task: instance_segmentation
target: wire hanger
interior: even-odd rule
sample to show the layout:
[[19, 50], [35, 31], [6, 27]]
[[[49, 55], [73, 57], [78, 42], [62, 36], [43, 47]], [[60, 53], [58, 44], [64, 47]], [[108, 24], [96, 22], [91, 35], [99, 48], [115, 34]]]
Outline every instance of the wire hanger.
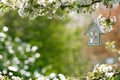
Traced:
[[89, 15], [91, 19], [91, 21], [92, 21], [96, 23], [98, 22], [93, 18], [92, 13], [91, 11], [89, 14]]

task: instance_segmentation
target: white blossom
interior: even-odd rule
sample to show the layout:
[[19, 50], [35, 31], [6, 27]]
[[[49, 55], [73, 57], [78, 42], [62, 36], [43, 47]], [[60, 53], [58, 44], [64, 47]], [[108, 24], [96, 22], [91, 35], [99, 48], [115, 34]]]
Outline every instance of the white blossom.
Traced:
[[61, 0], [61, 3], [67, 5], [73, 4], [72, 3], [76, 0]]
[[36, 53], [35, 56], [35, 58], [39, 58], [40, 57], [40, 53]]
[[40, 77], [39, 76], [37, 80], [45, 80], [45, 77], [43, 76]]
[[3, 29], [3, 31], [7, 32], [9, 30], [8, 27], [4, 26]]
[[31, 50], [33, 51], [31, 52], [35, 52], [38, 48], [38, 46], [33, 46]]
[[5, 68], [3, 71], [3, 74], [7, 74], [7, 70]]
[[30, 62], [27, 60], [25, 60], [24, 63], [27, 64]]
[[66, 80], [65, 76], [62, 74], [58, 74], [59, 78], [62, 80]]
[[31, 75], [31, 73], [27, 71], [26, 71], [24, 75], [28, 77], [32, 76]]
[[0, 55], [0, 59], [3, 59], [3, 57], [4, 56]]
[[1, 32], [0, 33], [0, 38], [6, 38], [7, 37], [5, 33]]
[[32, 45], [28, 44], [26, 46], [26, 50], [25, 48], [26, 52], [30, 52], [31, 50], [31, 46]]
[[12, 76], [14, 74], [11, 72], [9, 72], [9, 75]]
[[35, 77], [37, 78], [41, 77], [40, 73], [37, 71], [35, 71], [34, 74]]
[[110, 73], [106, 73], [105, 75], [106, 77], [110, 77], [110, 78], [116, 73], [111, 72]]
[[20, 60], [16, 57], [14, 57], [13, 60], [15, 64], [20, 64]]
[[18, 36], [17, 38], [16, 36], [15, 41], [19, 43], [20, 41], [21, 43], [21, 40]]
[[12, 76], [12, 80], [21, 80], [21, 78], [14, 76]]
[[111, 72], [113, 70], [112, 66], [107, 66], [103, 68], [103, 72]]
[[59, 80], [59, 79], [55, 77], [53, 80]]
[[28, 61], [32, 63], [36, 62], [35, 61], [35, 58], [34, 57], [30, 57], [29, 59], [28, 57]]
[[4, 80], [4, 76], [0, 75], [0, 79], [3, 80]]
[[99, 4], [100, 3], [97, 3], [92, 5], [92, 9], [96, 10], [97, 8], [98, 10]]
[[55, 73], [51, 73], [47, 78], [49, 80], [50, 79], [54, 79], [57, 75]]
[[19, 71], [22, 75], [26, 73], [27, 72], [23, 69], [19, 70]]
[[18, 46], [18, 48], [16, 48], [20, 51], [23, 51], [23, 47], [22, 46]]
[[7, 0], [1, 0], [2, 3], [6, 4], [7, 2]]
[[17, 68], [13, 66], [9, 66], [8, 69], [12, 71], [17, 72], [19, 70]]
[[26, 65], [24, 67], [25, 71], [26, 70], [30, 67]]

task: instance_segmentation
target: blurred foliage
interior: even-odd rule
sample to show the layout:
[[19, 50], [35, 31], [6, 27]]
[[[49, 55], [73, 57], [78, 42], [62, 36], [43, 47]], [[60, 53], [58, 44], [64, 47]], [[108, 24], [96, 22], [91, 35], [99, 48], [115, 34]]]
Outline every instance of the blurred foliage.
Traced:
[[119, 75], [120, 77], [120, 72], [119, 71], [116, 67], [116, 65], [102, 64], [100, 65], [98, 64], [94, 66], [93, 71], [88, 73], [88, 77], [87, 75], [85, 80], [119, 80], [120, 79]]
[[115, 42], [116, 43], [115, 41], [110, 41], [112, 42], [109, 41], [105, 43], [106, 45], [105, 44], [106, 49], [111, 51], [114, 52], [118, 52], [118, 50], [116, 48]]
[[[8, 26], [9, 28], [9, 35], [14, 39], [16, 36], [21, 38], [22, 40], [31, 44], [32, 46], [35, 45], [39, 46], [38, 52], [40, 53], [40, 58], [36, 60], [35, 65], [34, 63], [34, 68], [31, 68], [30, 71], [32, 71], [37, 68], [38, 71], [42, 74], [47, 75], [51, 73], [52, 72], [58, 73], [62, 73], [66, 75], [73, 75], [78, 76], [84, 73], [89, 69], [88, 64], [89, 66], [89, 62], [85, 54], [81, 52], [84, 50], [84, 44], [83, 46], [84, 41], [82, 37], [83, 35], [82, 36], [83, 29], [80, 27], [79, 27], [74, 31], [71, 29], [66, 28], [65, 25], [69, 20], [70, 19], [63, 19], [59, 20], [55, 18], [53, 19], [48, 19], [44, 17], [39, 17], [34, 20], [30, 20], [27, 18], [23, 19], [19, 17], [16, 13], [17, 12], [8, 12], [10, 13], [6, 13], [4, 16], [0, 17], [0, 26]], [[8, 53], [5, 54], [8, 55]]]
[[0, 13], [3, 14], [7, 11], [10, 10], [17, 10], [19, 16], [23, 17], [21, 18], [28, 17], [31, 19], [34, 19], [39, 16], [46, 16], [50, 18], [58, 16], [59, 17], [61, 17], [68, 16], [66, 15], [73, 11], [78, 13], [82, 12], [84, 13], [88, 12], [90, 13], [97, 10], [98, 8], [98, 7], [97, 3], [104, 4], [102, 5], [108, 8], [112, 8], [115, 5], [119, 3], [120, 3], [120, 1], [118, 0], [41, 0], [43, 1], [39, 0], [23, 0], [25, 1], [19, 0], [14, 0], [10, 1], [6, 0], [1, 0], [0, 2], [0, 6], [1, 8]]
[[6, 31], [10, 30], [6, 27], [2, 27], [4, 28], [0, 29], [0, 44], [1, 42], [0, 47], [0, 64], [1, 62], [0, 67], [1, 65], [0, 70], [1, 71], [3, 72], [0, 72], [0, 77], [2, 73], [2, 75], [7, 75], [12, 76], [14, 74], [16, 76], [23, 76], [24, 79], [31, 77], [33, 78], [36, 74], [37, 73], [38, 73], [39, 66], [35, 66], [36, 63], [37, 65], [37, 60], [39, 59], [40, 55], [41, 54], [37, 52], [38, 46], [30, 46], [32, 45], [28, 43], [23, 41], [19, 38], [17, 37], [16, 36], [14, 40]]

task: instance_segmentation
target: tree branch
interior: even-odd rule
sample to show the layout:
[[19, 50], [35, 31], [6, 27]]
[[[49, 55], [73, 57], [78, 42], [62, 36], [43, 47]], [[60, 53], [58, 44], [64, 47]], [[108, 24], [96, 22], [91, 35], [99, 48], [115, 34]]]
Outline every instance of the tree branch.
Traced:
[[[92, 0], [92, 3], [83, 5], [78, 4], [77, 6], [82, 7], [87, 7], [92, 5], [93, 4], [102, 2], [104, 0]], [[73, 5], [64, 5], [62, 3], [60, 7], [63, 9], [67, 7], [71, 7]]]
[[118, 72], [113, 75], [113, 76], [120, 75], [120, 72]]
[[98, 1], [92, 0], [92, 3], [84, 5], [80, 5], [80, 7], [87, 7], [93, 4], [102, 2], [102, 0], [96, 0]]

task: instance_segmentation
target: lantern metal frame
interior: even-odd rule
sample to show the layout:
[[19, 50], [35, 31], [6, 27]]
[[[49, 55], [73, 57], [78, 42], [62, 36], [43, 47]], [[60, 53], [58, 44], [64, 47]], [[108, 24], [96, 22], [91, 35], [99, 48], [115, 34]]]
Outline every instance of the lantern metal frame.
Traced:
[[103, 33], [100, 28], [99, 26], [95, 21], [94, 19], [85, 33], [85, 35], [89, 36], [88, 37], [88, 45], [91, 46], [98, 46], [102, 45], [102, 41], [101, 36]]

